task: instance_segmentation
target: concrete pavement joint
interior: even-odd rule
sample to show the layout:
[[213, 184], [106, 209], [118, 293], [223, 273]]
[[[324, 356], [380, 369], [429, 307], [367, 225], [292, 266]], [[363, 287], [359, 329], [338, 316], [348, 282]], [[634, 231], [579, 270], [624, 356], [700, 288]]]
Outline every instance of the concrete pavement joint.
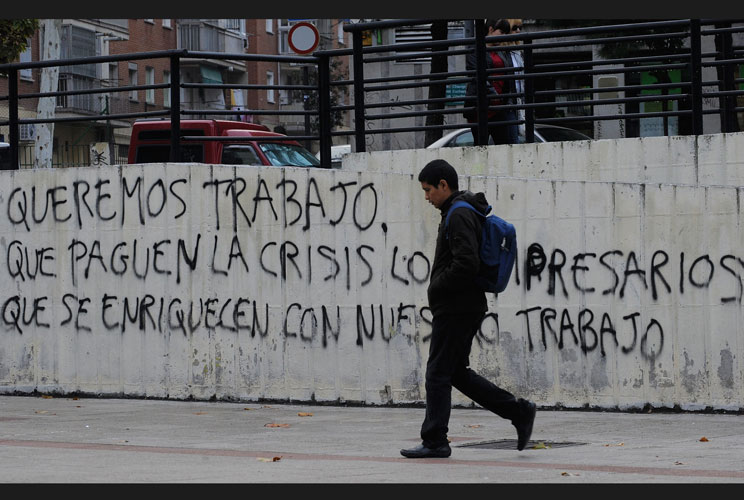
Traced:
[[[445, 459], [408, 459], [404, 458], [321, 454], [311, 454], [291, 452], [233, 450], [151, 446], [90, 443], [80, 443], [53, 441], [19, 440], [0, 440], [0, 446], [15, 446], [20, 447], [133, 452], [254, 458], [281, 457], [281, 460], [303, 460], [356, 461], [419, 464], [459, 465], [497, 467], [529, 468], [589, 472], [603, 472], [625, 474], [639, 474], [665, 476], [685, 476], [744, 479], [744, 471], [716, 470], [627, 466], [594, 465], [570, 463], [550, 463], [525, 461], [474, 460], [449, 458]], [[526, 453], [524, 459], [530, 460]]]

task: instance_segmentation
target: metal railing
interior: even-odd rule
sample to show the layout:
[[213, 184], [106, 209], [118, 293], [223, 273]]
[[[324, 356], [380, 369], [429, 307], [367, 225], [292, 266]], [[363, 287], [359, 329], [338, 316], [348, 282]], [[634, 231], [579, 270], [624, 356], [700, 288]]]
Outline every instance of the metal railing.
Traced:
[[[328, 57], [300, 56], [278, 56], [195, 51], [175, 49], [169, 50], [72, 59], [0, 65], [0, 71], [8, 73], [9, 95], [0, 96], [0, 101], [8, 100], [9, 120], [0, 122], [0, 126], [9, 126], [10, 165], [19, 165], [19, 126], [25, 124], [85, 122], [93, 121], [133, 120], [144, 118], [170, 118], [172, 124], [171, 147], [171, 162], [180, 158], [180, 119], [196, 116], [224, 116], [228, 119], [237, 115], [280, 115], [284, 114], [318, 116], [329, 116], [328, 101], [321, 97], [317, 110], [294, 110], [290, 111], [250, 109], [237, 110], [199, 109], [184, 108], [181, 103], [181, 89], [239, 89], [256, 90], [269, 88], [318, 92], [319, 85], [277, 85], [198, 83], [181, 83], [181, 62], [192, 59], [199, 60], [207, 59], [241, 61], [245, 60], [256, 61], [295, 62], [315, 66], [321, 76], [319, 83], [327, 88], [327, 69], [323, 71], [323, 65], [328, 66]], [[23, 94], [18, 93], [18, 71], [28, 68], [37, 69], [45, 67], [103, 63], [168, 58], [171, 84], [133, 85], [69, 90], [64, 87], [56, 92], [39, 92]], [[170, 109], [121, 113], [90, 114], [90, 106], [86, 106], [86, 115], [49, 118], [19, 118], [18, 110], [20, 99], [38, 99], [44, 97], [54, 97], [60, 102], [66, 103], [69, 99], [88, 100], [93, 96], [101, 94], [109, 95], [147, 89], [166, 89], [170, 96]], [[320, 135], [291, 136], [296, 140], [314, 140], [320, 142], [321, 162], [325, 165], [330, 165], [330, 134]], [[182, 136], [181, 140], [220, 140], [215, 137], [198, 137]]]
[[[677, 134], [704, 134], [704, 115], [718, 114], [721, 120], [717, 132], [737, 131], [744, 107], [739, 104], [744, 93], [744, 48], [737, 43], [744, 26], [739, 20], [689, 20], [658, 21], [539, 31], [488, 37], [481, 23], [474, 23], [474, 35], [455, 39], [373, 45], [363, 45], [363, 32], [430, 23], [434, 20], [399, 20], [345, 25], [344, 29], [352, 34], [353, 45], [351, 49], [317, 51], [308, 56], [264, 55], [192, 51], [184, 49], [1, 65], [0, 70], [8, 75], [8, 94], [0, 98], [8, 102], [9, 116], [0, 126], [8, 126], [12, 165], [19, 165], [18, 125], [99, 120], [132, 120], [140, 118], [168, 118], [172, 121], [171, 161], [180, 158], [180, 120], [195, 116], [292, 115], [318, 120], [317, 132], [291, 138], [303, 141], [317, 141], [322, 166], [330, 166], [332, 138], [342, 136], [353, 143], [355, 152], [367, 151], [367, 137], [383, 134], [388, 137], [408, 133], [442, 132], [467, 126], [475, 128], [475, 144], [487, 144], [489, 127], [496, 125], [524, 125], [526, 142], [534, 142], [536, 124], [589, 125], [608, 120], [621, 121], [631, 129], [642, 120], [661, 119], [665, 124], [674, 119]], [[18, 72], [24, 69], [137, 60], [145, 59], [169, 59], [171, 83], [62, 90], [55, 92], [18, 94]], [[170, 94], [170, 109], [41, 119], [18, 118], [19, 100], [46, 97], [66, 99], [160, 88]], [[222, 83], [181, 83], [181, 64], [191, 59], [297, 63], [309, 67], [317, 77], [314, 84], [278, 85]], [[181, 89], [237, 89], [251, 91], [272, 89], [316, 95], [315, 105], [296, 109], [189, 109], [181, 102]], [[523, 57], [523, 66], [488, 71], [483, 56], [497, 49], [504, 52], [519, 51]], [[508, 102], [498, 105], [490, 104], [486, 84], [498, 80], [520, 82], [519, 91], [501, 95]], [[595, 58], [596, 47], [655, 46], [664, 41], [666, 50], [627, 49], [623, 55]], [[349, 58], [352, 77], [331, 81], [331, 61], [335, 58]], [[409, 61], [423, 58], [432, 63], [439, 56], [456, 70], [427, 72]], [[353, 130], [339, 130], [334, 126], [333, 113], [353, 114]], [[333, 104], [330, 95], [335, 87], [345, 88], [353, 98], [351, 104]], [[491, 122], [487, 113], [501, 109], [517, 111], [516, 118]], [[443, 91], [461, 88], [469, 82], [480, 82], [474, 95]], [[457, 69], [468, 54], [478, 54], [476, 69]], [[472, 124], [462, 120], [464, 112], [476, 113]], [[597, 83], [605, 76], [618, 83], [607, 85]], [[395, 72], [376, 68], [397, 64]], [[618, 112], [606, 112], [607, 105], [617, 105]], [[411, 69], [408, 73], [400, 74], [407, 63]], [[490, 45], [516, 41], [517, 45]], [[186, 135], [182, 140], [197, 140]]]
[[[388, 21], [351, 25], [343, 28], [353, 33], [353, 44], [355, 136], [357, 151], [363, 151], [368, 134], [413, 132], [429, 129], [452, 129], [470, 125], [461, 122], [423, 126], [394, 126], [391, 121], [434, 113], [458, 116], [467, 111], [476, 112], [477, 144], [487, 144], [489, 126], [525, 124], [526, 142], [533, 142], [535, 124], [554, 124], [569, 125], [579, 122], [590, 123], [608, 120], [679, 119], [685, 122], [682, 133], [699, 135], [704, 133], [703, 115], [720, 114], [722, 132], [738, 131], [737, 116], [744, 108], [736, 103], [737, 97], [744, 96], [743, 75], [744, 49], [732, 43], [732, 35], [744, 32], [741, 22], [734, 20], [698, 20], [692, 19], [648, 22], [542, 31], [487, 37], [482, 24], [474, 23], [474, 36], [459, 39], [366, 47], [362, 47], [362, 33], [369, 30], [388, 29], [410, 24], [427, 24], [433, 20]], [[370, 92], [391, 91], [418, 86], [431, 88], [441, 84], [444, 77], [449, 85], [472, 81], [515, 80], [523, 83], [523, 91], [501, 96], [512, 101], [499, 107], [490, 105], [486, 85], [478, 85], [476, 95], [439, 98], [438, 103], [461, 102], [462, 106], [451, 106], [444, 110], [436, 108], [432, 99], [414, 99], [395, 103], [419, 109], [394, 113], [374, 113], [377, 104], [366, 103]], [[391, 77], [367, 78], [368, 68], [374, 64], [409, 59], [417, 50], [421, 55], [463, 58], [473, 50], [481, 52], [476, 70]], [[550, 60], [563, 49], [563, 56], [583, 47], [613, 46], [679, 39], [665, 52], [633, 50], [624, 57]], [[563, 78], [585, 78], [620, 74], [633, 84], [597, 87], [593, 80], [583, 88], [560, 89], [549, 84]], [[482, 63], [485, 54], [496, 50], [506, 52], [519, 51], [523, 54], [524, 66], [509, 69], [487, 70]], [[674, 83], [641, 83], [638, 74], [664, 74], [674, 70], [681, 77]], [[520, 110], [525, 118], [489, 122], [488, 112], [499, 109]], [[623, 105], [622, 113], [593, 113], [594, 108], [609, 104]], [[562, 116], [554, 110], [567, 107], [580, 107], [591, 111], [573, 116]], [[703, 53], [701, 41], [705, 37], [715, 39], [717, 50]], [[659, 103], [662, 111], [636, 111], [640, 104]], [[716, 68], [718, 74], [704, 80], [702, 71], [707, 68]], [[368, 126], [375, 120], [386, 120], [389, 125], [375, 129]], [[500, 45], [505, 42], [519, 42], [519, 45]], [[611, 92], [619, 96], [608, 98]]]

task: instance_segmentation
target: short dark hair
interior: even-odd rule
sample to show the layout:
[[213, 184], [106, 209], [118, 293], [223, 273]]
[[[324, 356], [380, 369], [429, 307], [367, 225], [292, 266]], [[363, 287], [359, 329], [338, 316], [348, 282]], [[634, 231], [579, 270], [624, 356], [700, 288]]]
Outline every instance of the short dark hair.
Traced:
[[426, 164], [419, 174], [418, 178], [419, 182], [424, 182], [433, 186], [438, 186], [440, 180], [444, 179], [447, 183], [452, 191], [458, 191], [458, 176], [456, 171], [453, 166], [446, 161], [441, 159], [435, 159]]
[[504, 34], [509, 34], [511, 31], [511, 26], [507, 19], [487, 19], [485, 26], [486, 30], [491, 26], [494, 30], [498, 29]]

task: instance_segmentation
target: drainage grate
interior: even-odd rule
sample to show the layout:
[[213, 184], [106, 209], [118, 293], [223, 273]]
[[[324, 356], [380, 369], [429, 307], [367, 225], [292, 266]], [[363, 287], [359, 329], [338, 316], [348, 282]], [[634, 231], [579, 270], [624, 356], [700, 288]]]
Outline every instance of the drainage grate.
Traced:
[[[503, 439], [501, 440], [493, 440], [469, 443], [457, 445], [458, 448], [469, 448], [492, 449], [517, 449], [517, 439]], [[558, 442], [534, 440], [530, 440], [524, 450], [529, 449], [558, 448], [584, 445], [587, 443], [575, 442]]]

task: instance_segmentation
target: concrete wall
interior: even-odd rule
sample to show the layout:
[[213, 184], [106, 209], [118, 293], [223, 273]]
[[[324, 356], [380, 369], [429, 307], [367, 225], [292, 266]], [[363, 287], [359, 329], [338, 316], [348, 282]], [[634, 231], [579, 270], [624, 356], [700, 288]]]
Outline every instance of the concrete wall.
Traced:
[[[445, 157], [462, 172], [462, 187], [485, 192], [497, 212], [517, 225], [520, 250], [518, 266], [507, 292], [489, 299], [489, 312], [473, 345], [472, 367], [514, 392], [543, 404], [628, 409], [651, 405], [692, 409], [741, 409], [744, 393], [742, 306], [744, 267], [741, 190], [743, 134], [698, 137], [610, 140], [593, 142], [351, 154], [339, 170], [220, 167], [180, 164], [0, 172], [0, 278], [5, 285], [0, 297], [0, 393], [50, 392], [147, 397], [348, 401], [376, 404], [422, 402], [431, 317], [425, 294], [439, 215], [425, 201], [415, 174], [430, 158]], [[468, 404], [469, 400], [456, 392], [454, 402]]]

